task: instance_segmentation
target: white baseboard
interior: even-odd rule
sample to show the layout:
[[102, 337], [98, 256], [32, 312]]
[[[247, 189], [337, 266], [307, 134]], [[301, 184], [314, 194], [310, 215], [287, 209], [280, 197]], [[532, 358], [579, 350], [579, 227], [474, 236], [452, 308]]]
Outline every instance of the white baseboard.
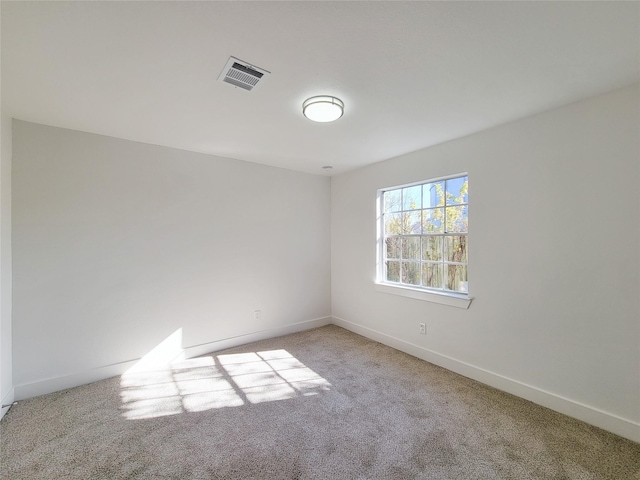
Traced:
[[332, 317], [323, 317], [315, 319], [296, 323], [280, 327], [271, 328], [264, 330], [232, 337], [195, 346], [185, 348], [185, 353], [187, 358], [191, 358], [213, 352], [218, 351], [253, 342], [299, 332], [328, 325], [332, 323]]
[[501, 390], [525, 399], [558, 412], [585, 422], [636, 442], [640, 443], [640, 424], [635, 422], [540, 389], [438, 353], [364, 326], [334, 316], [332, 323], [346, 329], [449, 370]]
[[[140, 359], [135, 359], [127, 361], [61, 376], [14, 386], [15, 400], [21, 400], [62, 390], [102, 380], [122, 374], [135, 365]], [[279, 327], [274, 327], [259, 331], [183, 348], [186, 359], [260, 340], [281, 336], [331, 324], [331, 317], [323, 317], [315, 319], [286, 325]], [[14, 402], [13, 398], [7, 402]]]
[[130, 368], [135, 365], [138, 360], [128, 361], [95, 368], [62, 376], [45, 379], [15, 386], [15, 396], [18, 401], [50, 393], [91, 383], [108, 378], [120, 375]]
[[15, 389], [11, 388], [7, 394], [2, 398], [0, 405], [7, 405], [6, 407], [2, 408], [0, 406], [0, 420], [6, 414], [15, 400]]

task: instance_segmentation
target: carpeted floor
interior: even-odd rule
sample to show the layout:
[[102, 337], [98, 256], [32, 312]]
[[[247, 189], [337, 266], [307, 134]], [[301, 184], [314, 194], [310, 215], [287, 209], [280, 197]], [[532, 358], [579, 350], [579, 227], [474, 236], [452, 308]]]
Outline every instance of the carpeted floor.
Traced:
[[326, 327], [268, 340], [161, 367], [144, 365], [116, 378], [20, 402], [0, 422], [1, 451], [0, 479], [369, 479], [616, 479], [640, 479], [640, 445], [463, 377], [334, 326]]

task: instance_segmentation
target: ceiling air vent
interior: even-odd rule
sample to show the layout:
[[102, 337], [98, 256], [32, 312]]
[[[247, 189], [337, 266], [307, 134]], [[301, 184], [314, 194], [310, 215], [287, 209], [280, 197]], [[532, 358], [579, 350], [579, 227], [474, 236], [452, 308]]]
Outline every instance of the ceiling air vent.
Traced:
[[220, 81], [251, 91], [259, 84], [263, 82], [266, 75], [271, 72], [261, 69], [234, 57], [230, 57], [218, 79]]

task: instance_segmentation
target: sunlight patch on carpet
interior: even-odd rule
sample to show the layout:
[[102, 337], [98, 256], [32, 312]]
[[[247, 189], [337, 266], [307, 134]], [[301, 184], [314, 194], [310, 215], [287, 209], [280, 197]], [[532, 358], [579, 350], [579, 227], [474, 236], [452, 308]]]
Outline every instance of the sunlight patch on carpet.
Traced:
[[317, 395], [330, 389], [330, 383], [284, 349], [236, 354], [213, 355], [185, 360], [182, 347], [176, 349], [177, 341], [181, 342], [181, 330], [171, 336], [121, 376], [121, 394], [123, 416], [128, 419], [135, 420], [253, 404]]

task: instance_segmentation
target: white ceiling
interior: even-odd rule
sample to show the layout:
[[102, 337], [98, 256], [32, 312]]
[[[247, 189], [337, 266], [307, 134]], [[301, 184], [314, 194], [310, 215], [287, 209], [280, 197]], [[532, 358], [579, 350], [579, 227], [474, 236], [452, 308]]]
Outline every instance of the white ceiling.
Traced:
[[[323, 165], [332, 165], [334, 174], [410, 152], [632, 83], [640, 81], [640, 2], [61, 2], [2, 2], [2, 110], [18, 119], [321, 174]], [[216, 81], [230, 55], [273, 73], [252, 93]], [[316, 124], [302, 117], [301, 104], [307, 97], [322, 94], [336, 95], [345, 102], [345, 116], [332, 124]]]

